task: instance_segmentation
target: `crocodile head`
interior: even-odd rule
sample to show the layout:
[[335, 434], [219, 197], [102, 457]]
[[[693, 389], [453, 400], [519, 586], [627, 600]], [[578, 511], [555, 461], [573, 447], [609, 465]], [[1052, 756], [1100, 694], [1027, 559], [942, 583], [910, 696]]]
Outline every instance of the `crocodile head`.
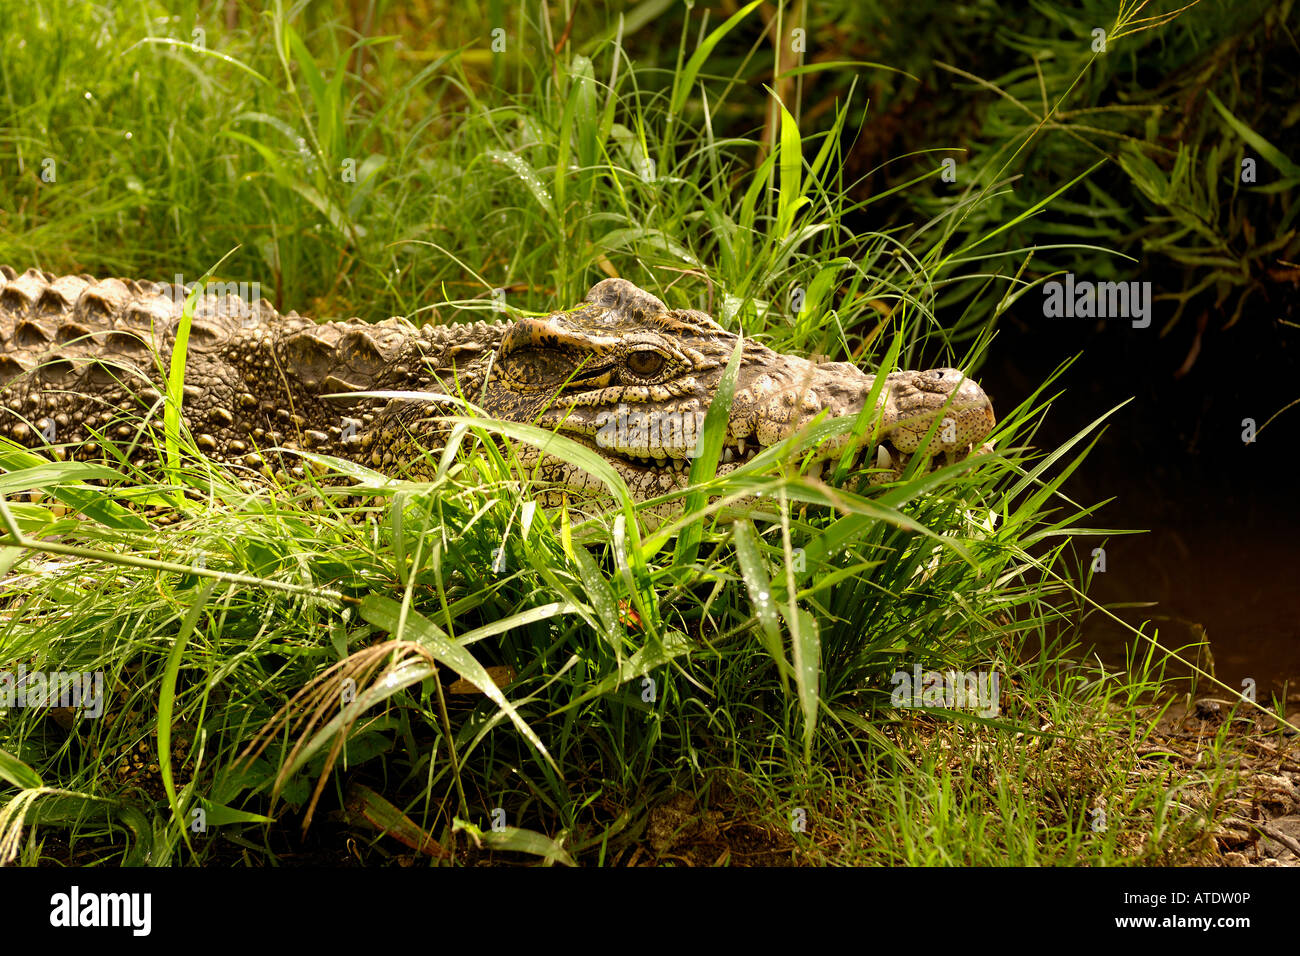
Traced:
[[[702, 312], [674, 309], [623, 279], [607, 279], [594, 286], [577, 310], [517, 320], [504, 331], [482, 388], [481, 407], [496, 418], [537, 424], [595, 450], [612, 463], [636, 498], [648, 499], [684, 488], [706, 414], [738, 339]], [[869, 396], [875, 379], [847, 362], [818, 363], [776, 352], [756, 341], [745, 341], [717, 474], [727, 474], [821, 416], [857, 416]], [[981, 443], [995, 423], [991, 402], [977, 384], [955, 369], [889, 373], [880, 394], [876, 481], [894, 478], [920, 445], [936, 416], [944, 418], [928, 446], [928, 453], [962, 456]], [[524, 464], [539, 464], [539, 478], [579, 491], [601, 493], [600, 480], [571, 463], [525, 445], [519, 452]], [[393, 431], [379, 426], [376, 465], [410, 460], [410, 445], [383, 441]], [[843, 435], [812, 450], [818, 460], [839, 456], [850, 436]]]

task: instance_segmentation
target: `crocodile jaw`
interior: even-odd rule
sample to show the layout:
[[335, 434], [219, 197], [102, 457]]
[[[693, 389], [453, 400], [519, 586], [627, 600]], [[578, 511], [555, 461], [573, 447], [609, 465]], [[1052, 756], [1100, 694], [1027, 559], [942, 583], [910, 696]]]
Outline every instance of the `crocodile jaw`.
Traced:
[[[877, 398], [879, 410], [873, 443], [871, 429], [854, 451], [854, 466], [879, 469], [871, 480], [876, 483], [897, 479], [933, 427], [926, 453], [938, 460], [959, 460], [978, 447], [996, 424], [991, 402], [981, 388], [957, 369], [946, 368], [919, 372], [898, 372], [888, 375]], [[874, 377], [843, 363], [816, 364], [771, 352], [736, 393], [714, 474], [725, 477], [764, 451], [820, 419], [859, 416], [873, 388]], [[615, 469], [636, 498], [647, 499], [686, 489], [708, 406], [700, 402], [679, 402], [638, 408], [623, 405], [585, 417], [580, 409], [557, 410], [541, 416], [546, 426], [601, 454]], [[599, 492], [602, 482], [561, 458], [542, 456], [539, 476], [585, 493]], [[824, 461], [839, 459], [854, 437], [844, 432], [801, 450], [800, 458], [811, 457], [811, 474], [820, 476]], [[860, 454], [874, 443], [875, 460], [865, 462]], [[523, 461], [536, 465], [540, 455], [531, 449]]]

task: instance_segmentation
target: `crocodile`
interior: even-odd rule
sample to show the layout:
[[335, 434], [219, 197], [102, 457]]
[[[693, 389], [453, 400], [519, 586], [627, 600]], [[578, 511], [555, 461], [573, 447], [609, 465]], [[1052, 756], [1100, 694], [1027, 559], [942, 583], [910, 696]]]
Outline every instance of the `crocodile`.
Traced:
[[[617, 470], [635, 499], [653, 499], [685, 488], [702, 421], [739, 339], [703, 312], [673, 308], [625, 279], [603, 279], [571, 310], [507, 321], [418, 326], [399, 316], [372, 323], [355, 318], [320, 323], [292, 311], [282, 314], [256, 294], [199, 294], [189, 327], [181, 411], [198, 450], [247, 478], [301, 477], [319, 460], [293, 454], [307, 452], [347, 459], [397, 477], [418, 465], [446, 433], [449, 396], [460, 396], [494, 418], [550, 429], [597, 452]], [[112, 460], [105, 445], [131, 460], [157, 461], [167, 368], [188, 294], [181, 284], [0, 269], [0, 435], [61, 460]], [[858, 415], [873, 389], [875, 377], [846, 362], [810, 362], [745, 337], [717, 474], [728, 474], [819, 417]], [[879, 390], [872, 437], [874, 481], [894, 479], [917, 451], [954, 461], [980, 446], [996, 423], [991, 401], [977, 383], [954, 368], [889, 372]], [[520, 442], [519, 461], [535, 468], [544, 503], [569, 494], [601, 495], [603, 481], [563, 457]], [[842, 434], [811, 449], [816, 463], [838, 456], [851, 436]]]

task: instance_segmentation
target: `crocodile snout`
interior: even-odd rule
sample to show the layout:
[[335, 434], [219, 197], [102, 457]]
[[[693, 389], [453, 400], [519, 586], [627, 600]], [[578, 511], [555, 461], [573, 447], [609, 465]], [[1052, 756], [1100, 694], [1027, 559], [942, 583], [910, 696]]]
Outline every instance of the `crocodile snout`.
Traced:
[[893, 422], [887, 423], [887, 437], [898, 450], [910, 453], [916, 451], [936, 418], [941, 419], [930, 444], [932, 453], [962, 451], [983, 441], [995, 424], [992, 402], [982, 388], [957, 368], [938, 368], [922, 371], [893, 373], [888, 380], [892, 391], [888, 399]]

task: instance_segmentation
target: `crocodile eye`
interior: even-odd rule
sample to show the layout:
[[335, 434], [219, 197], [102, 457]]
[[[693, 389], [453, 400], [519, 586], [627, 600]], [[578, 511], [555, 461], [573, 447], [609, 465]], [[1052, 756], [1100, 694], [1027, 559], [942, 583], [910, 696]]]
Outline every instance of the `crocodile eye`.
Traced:
[[626, 358], [627, 368], [636, 375], [643, 377], [650, 377], [660, 372], [666, 364], [666, 357], [661, 353], [652, 349], [639, 349], [628, 354]]

